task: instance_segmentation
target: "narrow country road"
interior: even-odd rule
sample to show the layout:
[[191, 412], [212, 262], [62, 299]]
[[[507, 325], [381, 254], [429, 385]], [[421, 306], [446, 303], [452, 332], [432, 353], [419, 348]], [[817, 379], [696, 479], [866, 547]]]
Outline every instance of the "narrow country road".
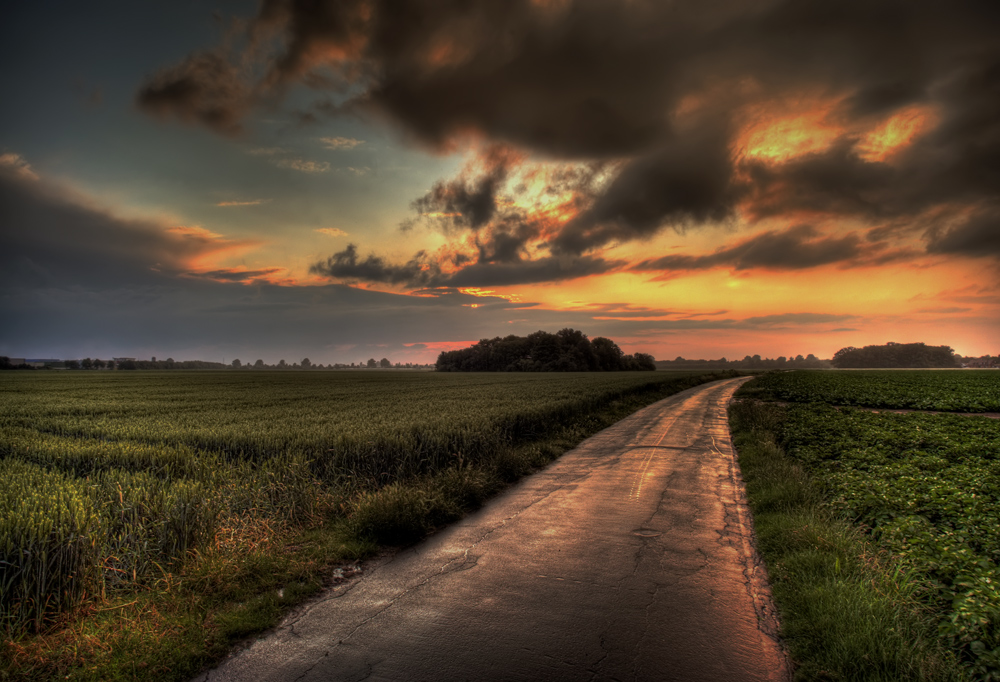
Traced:
[[233, 656], [199, 680], [263, 681], [322, 680], [421, 680], [443, 682], [466, 680], [696, 680], [733, 682], [788, 679], [787, 665], [775, 636], [776, 624], [763, 570], [754, 562], [749, 519], [726, 423], [726, 404], [744, 378], [702, 385], [655, 403], [592, 437], [542, 471], [523, 480], [476, 513], [419, 544], [365, 570], [364, 575], [333, 590], [289, 617], [278, 630]]

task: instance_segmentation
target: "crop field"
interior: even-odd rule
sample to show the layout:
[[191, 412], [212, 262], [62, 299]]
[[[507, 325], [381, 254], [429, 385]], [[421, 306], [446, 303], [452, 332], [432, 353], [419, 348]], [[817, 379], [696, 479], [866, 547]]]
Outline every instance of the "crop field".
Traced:
[[993, 370], [853, 370], [849, 371], [803, 371], [772, 373], [756, 378], [743, 394], [762, 399], [800, 403], [819, 402], [835, 405], [898, 409], [931, 410], [957, 412], [1000, 412], [1000, 372]]
[[[534, 446], [570, 424], [584, 424], [613, 405], [652, 400], [720, 376], [690, 373], [456, 374], [389, 372], [219, 372], [150, 372], [8, 373], [0, 377], [0, 630], [10, 638], [43, 631], [64, 614], [122, 591], [169, 588], [184, 565], [221, 551], [242, 554], [241, 544], [280, 527], [308, 527], [332, 518], [345, 520], [357, 536], [379, 542], [405, 541], [436, 523], [454, 517], [503, 485], [557, 454]], [[434, 481], [434, 486], [406, 487], [416, 481]], [[408, 520], [414, 507], [428, 518]], [[443, 511], [427, 512], [436, 503]]]
[[827, 509], [861, 529], [889, 558], [896, 576], [907, 575], [921, 603], [929, 610], [938, 638], [954, 652], [972, 679], [987, 680], [1000, 677], [1000, 420], [971, 415], [873, 412], [841, 405], [852, 404], [884, 408], [921, 408], [965, 412], [996, 410], [1000, 386], [1000, 373], [987, 371], [851, 372], [801, 372], [761, 376], [748, 383], [738, 397], [766, 398], [791, 403], [776, 409], [781, 416], [773, 432], [778, 445], [805, 472]]

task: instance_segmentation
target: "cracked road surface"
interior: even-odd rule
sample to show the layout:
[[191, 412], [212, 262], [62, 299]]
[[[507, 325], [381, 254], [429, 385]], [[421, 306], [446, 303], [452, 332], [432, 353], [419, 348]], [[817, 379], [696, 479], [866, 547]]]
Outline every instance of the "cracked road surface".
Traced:
[[214, 681], [313, 680], [705, 680], [729, 682], [788, 679], [786, 661], [776, 637], [776, 623], [765, 577], [752, 548], [750, 523], [726, 423], [726, 404], [745, 377], [702, 385], [660, 401], [593, 436], [543, 470], [521, 481], [476, 513], [391, 558], [365, 566], [364, 574], [335, 588], [289, 617], [278, 629], [197, 679]]

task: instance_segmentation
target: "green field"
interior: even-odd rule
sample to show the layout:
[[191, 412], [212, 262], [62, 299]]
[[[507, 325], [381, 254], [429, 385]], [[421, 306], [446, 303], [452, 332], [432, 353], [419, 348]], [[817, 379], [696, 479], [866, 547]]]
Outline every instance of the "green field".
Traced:
[[743, 394], [761, 399], [801, 403], [814, 401], [837, 405], [880, 408], [968, 412], [1000, 412], [1000, 372], [991, 370], [850, 370], [846, 371], [803, 371], [770, 373], [756, 378]]
[[[6, 658], [14, 674], [130, 679], [123, 667], [141, 660], [163, 677], [182, 677], [223, 652], [231, 641], [273, 623], [281, 610], [322, 586], [337, 562], [368, 554], [380, 545], [408, 542], [471, 509], [512, 480], [551, 460], [567, 447], [643, 405], [720, 375], [700, 373], [454, 374], [391, 371], [317, 372], [9, 372], [0, 377], [0, 627], [6, 635]], [[117, 638], [116, 652], [105, 652], [91, 640]], [[115, 616], [141, 634], [117, 632]], [[65, 637], [84, 653], [68, 657]]]
[[[969, 412], [996, 409], [996, 397], [1000, 391], [1000, 373], [965, 371], [853, 372], [799, 372], [760, 376], [742, 387], [738, 398], [781, 401], [764, 407], [771, 423], [756, 434], [746, 416], [752, 405], [734, 407], [737, 444], [743, 438], [750, 448], [767, 449], [768, 438], [785, 459], [787, 489], [795, 488], [797, 475], [807, 482], [796, 494], [799, 500], [777, 504], [768, 499], [782, 492], [772, 481], [768, 493], [757, 493], [755, 515], [780, 517], [805, 499], [819, 502], [811, 514], [843, 520], [861, 532], [861, 546], [869, 542], [876, 557], [868, 568], [880, 567], [889, 574], [865, 579], [893, 586], [881, 592], [907, 594], [894, 608], [912, 598], [911, 612], [921, 612], [929, 634], [953, 652], [972, 679], [988, 680], [1000, 677], [1000, 420], [968, 415], [876, 412], [843, 406], [845, 402], [881, 408], [920, 408]], [[796, 523], [768, 517], [765, 523], [780, 529], [771, 557], [777, 581], [803, 582], [796, 588], [775, 584], [777, 595], [789, 590], [785, 609], [793, 632], [790, 645], [804, 657], [814, 656], [815, 638], [836, 642], [838, 638], [816, 630], [824, 618], [813, 615], [809, 627], [794, 623], [810, 607], [803, 593], [822, 600], [844, 587], [834, 574], [788, 568], [800, 562], [849, 561], [831, 550], [839, 542], [819, 537], [805, 550], [808, 560], [783, 554], [824, 523], [812, 522], [813, 530], [795, 527]], [[750, 490], [757, 484], [754, 473], [745, 470]], [[860, 611], [856, 604], [845, 603], [833, 609]], [[917, 679], [947, 679], [928, 674]], [[862, 676], [843, 675], [845, 679], [870, 679]], [[884, 630], [904, 628], [888, 623]]]

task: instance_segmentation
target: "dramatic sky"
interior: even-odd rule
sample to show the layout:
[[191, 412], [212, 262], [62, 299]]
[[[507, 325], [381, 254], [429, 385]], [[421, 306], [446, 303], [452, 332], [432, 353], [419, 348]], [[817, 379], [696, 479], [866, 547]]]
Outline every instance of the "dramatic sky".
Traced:
[[477, 3], [454, 0], [214, 0], [51, 2], [40, 0], [6, 7], [0, 37], [0, 354], [17, 357], [154, 356], [180, 359], [348, 362], [386, 356], [395, 361], [433, 361], [438, 352], [489, 337], [571, 327], [662, 358], [814, 354], [827, 358], [839, 348], [891, 341], [950, 345], [965, 356], [1000, 352], [1000, 3], [872, 0], [509, 0]]

